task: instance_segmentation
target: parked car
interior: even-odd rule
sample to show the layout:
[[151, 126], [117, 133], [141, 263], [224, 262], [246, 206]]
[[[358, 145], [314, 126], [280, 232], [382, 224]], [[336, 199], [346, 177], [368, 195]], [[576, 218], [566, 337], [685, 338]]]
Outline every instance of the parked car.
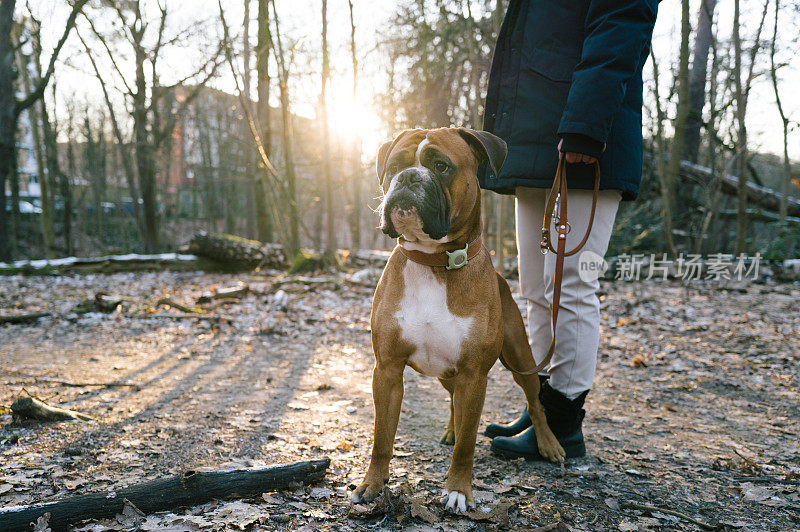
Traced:
[[[24, 200], [19, 200], [19, 210], [21, 214], [42, 214], [42, 209], [36, 206], [32, 203], [28, 201]], [[8, 200], [6, 203], [6, 211], [11, 213], [12, 209], [12, 205]]]

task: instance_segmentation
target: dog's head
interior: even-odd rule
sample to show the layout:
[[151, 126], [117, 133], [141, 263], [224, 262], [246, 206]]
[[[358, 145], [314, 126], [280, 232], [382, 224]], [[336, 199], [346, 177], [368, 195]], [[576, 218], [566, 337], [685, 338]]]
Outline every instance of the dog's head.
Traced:
[[385, 143], [380, 147], [377, 157], [377, 173], [384, 196], [380, 209], [381, 222], [380, 229], [392, 238], [400, 237], [409, 242], [449, 242], [480, 221], [480, 193], [477, 175], [478, 166], [485, 161], [497, 176], [507, 154], [506, 142], [490, 133], [463, 128], [440, 128], [431, 130], [417, 129], [403, 131], [393, 140]]

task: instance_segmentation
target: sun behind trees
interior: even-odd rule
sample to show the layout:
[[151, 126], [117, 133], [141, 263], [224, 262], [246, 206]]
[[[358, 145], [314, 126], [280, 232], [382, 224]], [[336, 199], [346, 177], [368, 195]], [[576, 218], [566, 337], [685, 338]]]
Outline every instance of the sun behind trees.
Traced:
[[[372, 169], [376, 146], [403, 128], [457, 125], [480, 128], [489, 66], [505, 4], [432, 0], [375, 6], [344, 0], [326, 0], [298, 10], [270, 0], [202, 1], [204, 13], [174, 0], [138, 0], [122, 3], [53, 2], [48, 6], [3, 0], [0, 16], [0, 79], [0, 260], [176, 250], [199, 231], [218, 231], [282, 245], [291, 257], [300, 247], [333, 253], [338, 249], [389, 248], [393, 243], [374, 230], [378, 190]], [[787, 88], [798, 79], [796, 40], [780, 37], [800, 16], [793, 6], [777, 0], [727, 5], [703, 0], [692, 13], [688, 1], [674, 7], [662, 4], [650, 62], [645, 71], [645, 175], [639, 201], [621, 207], [610, 253], [761, 253], [768, 258], [788, 258], [800, 253], [798, 168], [792, 161], [798, 113]], [[513, 212], [507, 199], [485, 195], [484, 220], [488, 244], [500, 270], [514, 253]]]

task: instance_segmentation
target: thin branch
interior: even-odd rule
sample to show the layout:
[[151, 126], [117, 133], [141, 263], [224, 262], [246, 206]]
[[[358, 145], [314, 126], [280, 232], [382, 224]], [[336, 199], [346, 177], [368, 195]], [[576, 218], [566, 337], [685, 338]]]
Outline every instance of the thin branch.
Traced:
[[94, 34], [104, 47], [112, 64], [112, 65], [122, 81], [128, 94], [133, 95], [133, 91], [121, 71], [115, 59], [115, 55], [110, 48], [105, 40], [101, 35], [90, 18], [84, 13], [84, 18], [88, 23]]
[[72, 10], [66, 22], [64, 31], [51, 55], [48, 67], [44, 76], [42, 76], [34, 90], [26, 97], [22, 100], [15, 102], [14, 111], [16, 117], [42, 97], [45, 89], [55, 69], [55, 63], [62, 48], [75, 24], [78, 15], [88, 0], [78, 0], [73, 6]]
[[666, 508], [640, 504], [636, 503], [626, 503], [625, 506], [636, 509], [652, 512], [658, 512], [675, 516], [692, 523], [705, 530], [722, 530], [723, 526], [718, 524], [716, 525], [711, 525], [693, 518], [683, 513]]
[[106, 105], [108, 109], [112, 127], [118, 143], [128, 184], [129, 192], [132, 196], [134, 211], [138, 226], [142, 231], [143, 227], [143, 221], [139, 204], [137, 200], [140, 196], [135, 181], [134, 176], [133, 163], [130, 159], [130, 155], [126, 149], [126, 144], [123, 138], [121, 129], [117, 120], [107, 88], [96, 62], [90, 50], [89, 46], [83, 38], [77, 29], [76, 34], [83, 45], [94, 70], [101, 87]]
[[[257, 125], [250, 108], [240, 88], [239, 79], [229, 46], [225, 46], [225, 56], [230, 67], [232, 75], [234, 79], [236, 90], [240, 101], [247, 118], [251, 133], [255, 141], [256, 145], [261, 161], [274, 178], [278, 178], [278, 172], [272, 164], [264, 147]], [[219, 10], [224, 34], [223, 43], [230, 43], [229, 32], [228, 26], [224, 16], [224, 11], [222, 5], [221, 0], [218, 0]]]

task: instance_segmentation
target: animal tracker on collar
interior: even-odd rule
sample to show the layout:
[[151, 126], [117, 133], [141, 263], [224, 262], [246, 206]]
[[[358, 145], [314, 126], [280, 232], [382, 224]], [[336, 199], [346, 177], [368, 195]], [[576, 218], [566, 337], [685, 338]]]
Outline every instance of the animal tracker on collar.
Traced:
[[[372, 500], [381, 493], [389, 478], [389, 466], [403, 398], [403, 371], [407, 365], [425, 375], [438, 378], [450, 395], [450, 419], [441, 443], [454, 444], [442, 501], [448, 510], [462, 512], [475, 505], [472, 490], [472, 471], [477, 432], [486, 391], [487, 374], [501, 355], [516, 368], [529, 369], [535, 366], [520, 312], [504, 279], [495, 272], [488, 253], [481, 252], [481, 202], [476, 169], [484, 163], [497, 173], [506, 156], [506, 143], [489, 133], [462, 128], [408, 129], [380, 147], [376, 162], [379, 184], [384, 194], [379, 212], [382, 232], [399, 240], [388, 261], [374, 294], [370, 324], [375, 363], [373, 374], [373, 398], [375, 409], [372, 455], [364, 480], [350, 496], [356, 502]], [[564, 452], [547, 425], [539, 398], [539, 378], [524, 374], [516, 378], [525, 394], [542, 456], [556, 463], [563, 460]], [[411, 259], [421, 256], [442, 256], [464, 249], [475, 250], [466, 267], [450, 269]]]

